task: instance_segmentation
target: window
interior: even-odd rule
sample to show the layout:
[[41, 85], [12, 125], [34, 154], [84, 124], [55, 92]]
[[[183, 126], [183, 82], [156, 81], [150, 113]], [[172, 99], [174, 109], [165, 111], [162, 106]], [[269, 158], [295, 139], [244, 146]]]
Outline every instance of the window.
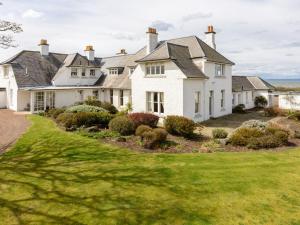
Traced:
[[113, 68], [109, 69], [109, 74], [112, 75], [117, 75], [118, 73], [118, 69], [116, 68]]
[[164, 93], [162, 92], [148, 92], [146, 93], [146, 97], [147, 111], [150, 112], [154, 113], [163, 114], [164, 112]]
[[78, 93], [79, 93], [79, 97], [80, 101], [83, 101], [84, 99], [83, 90], [79, 90]]
[[225, 65], [221, 64], [216, 64], [215, 69], [215, 75], [218, 76], [223, 76], [224, 75], [224, 71]]
[[99, 97], [99, 91], [98, 90], [94, 90], [93, 92], [93, 96], [97, 101]]
[[110, 89], [110, 103], [113, 104], [113, 89]]
[[120, 96], [120, 106], [123, 106], [124, 104], [124, 91], [122, 90], [121, 89], [119, 94], [120, 94], [119, 98]]
[[254, 91], [250, 92], [252, 93], [252, 101], [254, 101]]
[[4, 78], [8, 78], [9, 72], [9, 67], [7, 66], [3, 66], [3, 74]]
[[35, 92], [35, 96], [34, 109], [35, 112], [42, 111], [44, 110], [44, 92]]
[[46, 108], [50, 109], [55, 108], [55, 92], [47, 92], [46, 95]]
[[78, 75], [77, 70], [77, 68], [71, 68], [71, 76], [74, 77]]
[[95, 69], [90, 69], [90, 76], [95, 76]]
[[164, 65], [151, 64], [147, 64], [146, 67], [146, 75], [161, 75], [165, 74], [165, 69]]
[[195, 113], [200, 113], [200, 92], [195, 92], [194, 98], [195, 104]]
[[246, 104], [250, 103], [249, 102], [249, 94], [250, 93], [246, 92]]
[[130, 75], [134, 73], [133, 72], [136, 70], [134, 69], [136, 68], [132, 67], [130, 68], [129, 69], [129, 73]]
[[235, 106], [235, 100], [236, 96], [237, 95], [233, 94], [232, 99], [232, 105]]
[[225, 105], [225, 90], [221, 90], [221, 108], [224, 109]]
[[86, 72], [85, 68], [82, 68], [82, 71], [81, 76], [84, 77], [86, 76]]

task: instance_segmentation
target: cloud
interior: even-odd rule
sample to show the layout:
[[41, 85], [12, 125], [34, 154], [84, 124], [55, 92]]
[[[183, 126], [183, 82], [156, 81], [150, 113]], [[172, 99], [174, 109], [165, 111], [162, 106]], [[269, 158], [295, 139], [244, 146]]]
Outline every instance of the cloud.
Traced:
[[291, 42], [291, 43], [283, 45], [282, 46], [282, 47], [291, 48], [300, 47], [300, 42]]
[[22, 13], [22, 18], [32, 18], [36, 19], [34, 18], [39, 18], [43, 16], [43, 13], [32, 9], [30, 9], [26, 10], [26, 11]]
[[175, 27], [172, 24], [159, 20], [156, 21], [152, 22], [151, 26], [155, 28], [159, 31], [168, 31], [170, 29]]
[[184, 22], [188, 22], [194, 20], [200, 19], [204, 19], [212, 17], [213, 15], [214, 14], [210, 13], [196, 12], [198, 13], [191, 14], [183, 17], [182, 19]]

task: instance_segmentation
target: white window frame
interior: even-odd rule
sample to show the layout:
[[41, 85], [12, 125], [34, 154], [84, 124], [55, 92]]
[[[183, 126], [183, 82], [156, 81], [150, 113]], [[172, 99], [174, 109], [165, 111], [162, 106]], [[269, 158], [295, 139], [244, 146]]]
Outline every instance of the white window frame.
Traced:
[[[164, 92], [146, 92], [146, 111], [152, 113], [160, 115], [162, 115], [165, 113], [164, 100]], [[155, 101], [155, 96], [157, 96], [157, 98]]]
[[220, 77], [220, 76], [224, 76], [225, 72], [225, 65], [223, 64], [215, 64], [215, 76]]
[[109, 71], [109, 75], [118, 75], [119, 73], [119, 72], [118, 68], [110, 68]]
[[124, 106], [124, 90], [119, 90], [119, 104], [120, 106]]
[[45, 93], [43, 92], [35, 92], [34, 95], [34, 112], [37, 112], [44, 111], [45, 105]]
[[225, 90], [223, 90], [225, 89], [221, 90], [221, 109], [225, 109]]
[[146, 64], [146, 75], [165, 75], [165, 68], [164, 64], [159, 64], [149, 63], [151, 64]]
[[78, 69], [76, 68], [71, 68], [71, 77], [78, 77]]
[[90, 69], [90, 76], [94, 77], [96, 74], [96, 70], [94, 69]]
[[194, 110], [195, 114], [199, 114], [200, 113], [201, 105], [200, 107], [201, 103], [201, 93], [200, 91], [196, 91], [194, 94], [195, 109]]
[[114, 95], [114, 91], [115, 90], [111, 89], [109, 91], [110, 100], [110, 104], [114, 105], [113, 104], [114, 100], [113, 101]]
[[55, 92], [53, 91], [49, 92], [46, 92], [46, 108], [47, 106], [50, 110], [51, 109], [55, 108]]

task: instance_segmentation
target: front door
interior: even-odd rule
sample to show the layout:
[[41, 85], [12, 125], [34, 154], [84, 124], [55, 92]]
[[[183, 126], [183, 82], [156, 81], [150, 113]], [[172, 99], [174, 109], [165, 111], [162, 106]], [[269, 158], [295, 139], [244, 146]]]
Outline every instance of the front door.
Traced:
[[213, 112], [214, 100], [214, 93], [215, 92], [211, 91], [209, 93], [209, 115], [210, 117], [213, 116]]

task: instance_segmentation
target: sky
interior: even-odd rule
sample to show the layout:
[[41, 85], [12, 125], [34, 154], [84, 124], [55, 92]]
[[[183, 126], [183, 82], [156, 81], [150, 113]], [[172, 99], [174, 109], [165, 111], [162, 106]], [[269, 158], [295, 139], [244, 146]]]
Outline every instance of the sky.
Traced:
[[94, 45], [96, 56], [101, 57], [115, 55], [121, 48], [125, 48], [128, 53], [134, 53], [146, 44], [146, 31], [149, 26], [156, 27], [159, 33], [159, 39], [163, 40], [185, 36], [196, 35], [201, 39], [205, 40], [204, 33], [209, 25], [213, 25], [217, 33], [216, 38], [217, 50], [236, 64], [233, 69], [233, 74], [240, 75], [259, 75], [265, 78], [300, 78], [300, 0], [294, 0], [179, 0], [84, 0], [0, 0], [3, 4], [0, 8], [0, 19], [21, 23], [24, 32], [15, 35], [15, 40], [18, 47], [7, 49], [0, 49], [0, 62], [23, 50], [39, 50], [38, 44], [40, 39], [47, 39], [50, 45], [50, 52], [69, 53], [79, 52], [84, 55], [84, 45]]

